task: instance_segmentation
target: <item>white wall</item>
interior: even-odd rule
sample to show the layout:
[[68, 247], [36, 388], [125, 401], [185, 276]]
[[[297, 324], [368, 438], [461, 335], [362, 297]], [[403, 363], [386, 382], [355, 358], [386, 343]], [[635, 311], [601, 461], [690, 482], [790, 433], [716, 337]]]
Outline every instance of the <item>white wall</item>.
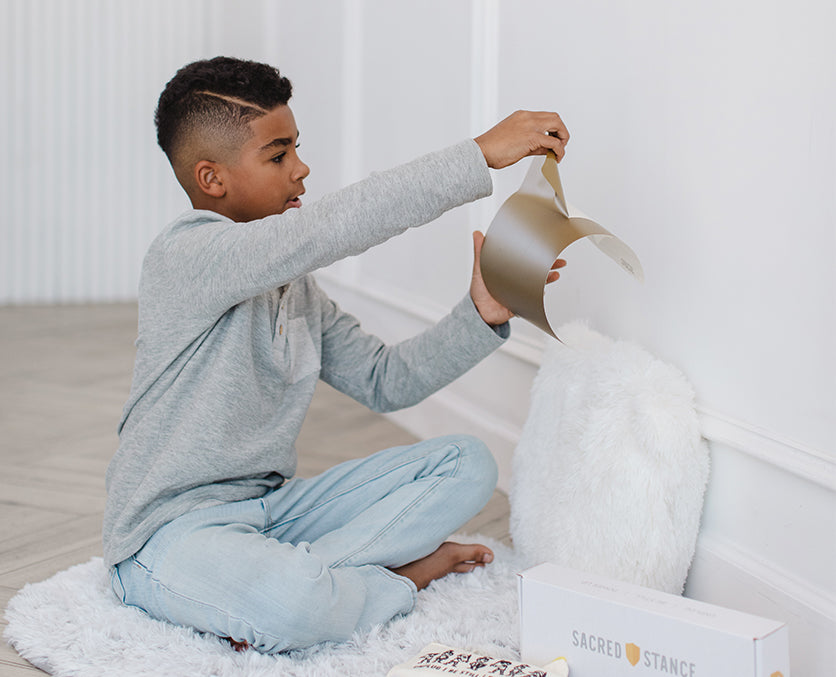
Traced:
[[173, 180], [167, 160], [156, 145], [153, 114], [160, 91], [177, 69], [189, 61], [221, 53], [238, 53], [259, 59], [267, 58], [266, 0], [233, 5], [215, 0], [146, 0], [140, 3], [99, 0], [0, 0], [0, 147], [5, 151], [0, 169], [0, 303], [101, 301], [135, 298], [141, 259], [152, 238], [170, 218], [189, 207], [185, 195]]
[[[711, 443], [713, 467], [697, 554], [687, 589], [691, 596], [790, 621], [795, 674], [827, 674], [834, 662], [832, 638], [836, 629], [836, 368], [831, 348], [836, 342], [836, 197], [836, 56], [829, 37], [836, 26], [832, 2], [814, 0], [792, 7], [754, 2], [685, 4], [654, 0], [627, 3], [535, 1], [407, 4], [370, 0], [343, 3], [342, 11], [326, 17], [298, 2], [283, 2], [279, 63], [305, 83], [294, 106], [307, 132], [303, 150], [313, 169], [309, 192], [323, 191], [468, 135], [520, 107], [559, 110], [574, 135], [561, 170], [568, 198], [630, 243], [645, 264], [646, 284], [635, 284], [615, 267], [566, 269], [552, 309], [562, 321], [584, 316], [599, 332], [636, 341], [685, 372], [696, 389], [703, 433]], [[322, 273], [323, 285], [370, 328], [392, 341], [412, 334], [439, 318], [466, 288], [470, 265], [469, 230], [486, 226], [502, 199], [519, 187], [524, 165], [495, 174], [495, 196]], [[537, 331], [518, 321], [510, 345], [433, 399], [392, 417], [423, 436], [464, 429], [487, 438], [506, 471], [527, 412], [528, 393], [545, 339]], [[323, 110], [306, 99], [317, 83], [340, 96]], [[331, 44], [313, 59], [308, 50], [313, 25]], [[320, 146], [310, 137], [338, 128], [342, 136]]]
[[[646, 284], [634, 284], [613, 265], [588, 273], [579, 265], [566, 268], [553, 310], [562, 321], [584, 316], [601, 333], [634, 340], [684, 371], [696, 388], [704, 436], [711, 442], [713, 465], [698, 551], [686, 591], [692, 596], [790, 621], [795, 674], [830, 674], [836, 625], [836, 325], [836, 54], [832, 45], [836, 8], [830, 0], [804, 0], [798, 3], [642, 0], [630, 3], [473, 0], [300, 2], [95, 2], [54, 3], [43, 0], [3, 0], [0, 38], [4, 54], [1, 141], [11, 161], [0, 164], [0, 302], [91, 301], [133, 297], [143, 249], [158, 230], [187, 205], [154, 141], [152, 114], [159, 90], [179, 65], [217, 52], [273, 61], [295, 82], [293, 106], [302, 134], [301, 152], [314, 171], [308, 181], [308, 201], [370, 173], [482, 131], [515, 108], [557, 109], [574, 135], [561, 170], [567, 197], [633, 246], [645, 266]], [[501, 201], [518, 187], [525, 165], [495, 173], [495, 196], [447, 214], [437, 222], [321, 272], [322, 283], [370, 329], [394, 341], [435, 322], [466, 291], [470, 266], [470, 230], [486, 227]], [[517, 320], [509, 345], [429, 401], [394, 417], [421, 435], [464, 429], [485, 437], [499, 458], [507, 487], [510, 457], [527, 413], [528, 394], [544, 342], [543, 334]]]

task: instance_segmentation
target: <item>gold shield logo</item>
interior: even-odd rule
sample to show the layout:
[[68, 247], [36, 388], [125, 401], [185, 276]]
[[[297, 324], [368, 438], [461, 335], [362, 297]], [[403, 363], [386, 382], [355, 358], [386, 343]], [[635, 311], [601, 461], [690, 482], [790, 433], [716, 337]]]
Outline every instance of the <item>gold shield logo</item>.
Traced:
[[783, 674], [779, 671], [772, 673], [771, 677], [783, 677]]
[[639, 662], [641, 652], [640, 647], [632, 643], [625, 644], [626, 656], [631, 665], [634, 666]]

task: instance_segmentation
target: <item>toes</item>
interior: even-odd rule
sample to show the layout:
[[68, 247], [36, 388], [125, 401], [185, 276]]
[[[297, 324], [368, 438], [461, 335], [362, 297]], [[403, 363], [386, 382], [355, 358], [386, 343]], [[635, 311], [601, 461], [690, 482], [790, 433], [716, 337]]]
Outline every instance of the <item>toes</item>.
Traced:
[[482, 566], [493, 561], [494, 557], [494, 553], [486, 546], [479, 544], [468, 544], [464, 545], [456, 543], [449, 542], [445, 544], [450, 546], [450, 555], [454, 562], [471, 565], [471, 569], [477, 566]]
[[469, 546], [464, 546], [466, 549], [466, 560], [469, 561], [485, 564], [493, 561], [494, 554], [490, 549], [483, 545], [479, 544], [474, 544]]
[[[452, 568], [452, 572], [457, 573], [469, 573], [473, 571], [477, 567], [476, 563], [462, 562], [457, 564]], [[480, 566], [484, 565], [477, 565]]]

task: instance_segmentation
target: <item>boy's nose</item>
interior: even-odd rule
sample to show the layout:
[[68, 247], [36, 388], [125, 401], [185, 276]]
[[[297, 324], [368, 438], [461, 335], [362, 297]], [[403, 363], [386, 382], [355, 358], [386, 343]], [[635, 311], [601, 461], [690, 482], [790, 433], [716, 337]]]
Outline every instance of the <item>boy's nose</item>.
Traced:
[[310, 173], [310, 167], [300, 160], [299, 159], [295, 172], [296, 176], [294, 177], [298, 180], [306, 179]]

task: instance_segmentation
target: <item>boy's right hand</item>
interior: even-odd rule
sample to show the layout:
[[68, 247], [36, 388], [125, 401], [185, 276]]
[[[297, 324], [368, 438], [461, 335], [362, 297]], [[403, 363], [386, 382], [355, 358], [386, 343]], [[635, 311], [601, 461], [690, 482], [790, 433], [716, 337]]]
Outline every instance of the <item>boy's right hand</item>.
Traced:
[[554, 152], [559, 163], [565, 153], [565, 147], [569, 140], [569, 132], [558, 114], [550, 112], [517, 111], [474, 140], [480, 147], [489, 167], [499, 169], [513, 164], [525, 157], [533, 155], [544, 155], [550, 150]]

